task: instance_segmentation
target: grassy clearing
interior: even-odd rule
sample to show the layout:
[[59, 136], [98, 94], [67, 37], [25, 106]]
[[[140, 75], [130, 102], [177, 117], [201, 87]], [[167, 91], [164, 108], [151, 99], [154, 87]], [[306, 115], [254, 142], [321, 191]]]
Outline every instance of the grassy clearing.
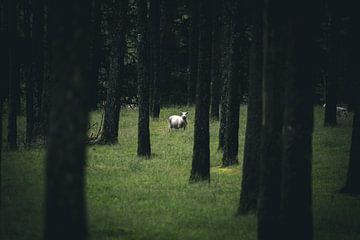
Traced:
[[[159, 121], [151, 121], [151, 136], [153, 157], [149, 160], [136, 157], [137, 131], [137, 112], [129, 109], [121, 112], [119, 135], [120, 144], [111, 146], [90, 146], [88, 150], [86, 191], [88, 206], [89, 232], [90, 239], [230, 239], [256, 239], [256, 216], [238, 218], [234, 216], [239, 200], [242, 164], [228, 168], [220, 168], [221, 153], [217, 153], [218, 122], [211, 123], [211, 184], [187, 184], [190, 173], [193, 137], [194, 108], [170, 107], [162, 110]], [[341, 195], [336, 193], [343, 183], [346, 172], [351, 130], [351, 118], [341, 119], [339, 127], [327, 129], [322, 128], [322, 111], [319, 107], [316, 111], [316, 120], [314, 136], [313, 186], [314, 192], [314, 219], [316, 239], [360, 239], [360, 199]], [[4, 152], [3, 170], [1, 229], [1, 239], [41, 239], [43, 224], [42, 220], [43, 212], [44, 148], [37, 148], [29, 150], [21, 149], [16, 152]], [[176, 114], [183, 110], [189, 111], [189, 126], [186, 131], [181, 130], [168, 132], [167, 117], [172, 114]], [[241, 163], [243, 149], [246, 107], [241, 108], [241, 119], [239, 158]], [[100, 112], [94, 112], [91, 116], [92, 123], [100, 120]], [[20, 119], [20, 128], [23, 128], [23, 119]]]

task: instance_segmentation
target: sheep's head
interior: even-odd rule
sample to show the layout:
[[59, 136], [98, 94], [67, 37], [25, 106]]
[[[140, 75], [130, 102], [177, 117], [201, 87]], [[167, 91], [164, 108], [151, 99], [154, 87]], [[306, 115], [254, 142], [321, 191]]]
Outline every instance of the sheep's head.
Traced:
[[186, 120], [188, 112], [181, 112], [180, 115], [182, 118], [182, 119]]

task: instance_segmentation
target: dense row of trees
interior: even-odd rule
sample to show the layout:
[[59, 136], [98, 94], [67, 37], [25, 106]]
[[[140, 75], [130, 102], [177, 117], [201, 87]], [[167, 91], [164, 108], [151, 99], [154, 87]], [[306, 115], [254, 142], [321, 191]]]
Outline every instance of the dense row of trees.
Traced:
[[222, 165], [227, 167], [238, 163], [240, 102], [248, 102], [243, 162], [243, 176], [238, 214], [242, 215], [256, 212], [258, 216], [258, 239], [312, 239], [311, 167], [312, 151], [313, 107], [316, 102], [325, 102], [324, 127], [336, 125], [336, 104], [347, 103], [354, 112], [353, 132], [347, 181], [341, 192], [360, 194], [360, 101], [357, 93], [360, 89], [356, 76], [357, 65], [358, 21], [354, 6], [327, 1], [300, 1], [294, 2], [267, 0], [186, 1], [146, 0], [68, 0], [59, 2], [40, 0], [2, 0], [1, 5], [1, 49], [1, 70], [5, 80], [1, 82], [0, 117], [8, 116], [8, 150], [18, 149], [17, 116], [22, 113], [21, 100], [25, 98], [26, 131], [25, 146], [30, 147], [44, 138], [47, 144], [45, 239], [86, 238], [86, 225], [84, 189], [85, 146], [87, 142], [88, 110], [104, 105], [104, 119], [102, 135], [95, 143], [116, 145], [118, 138], [121, 105], [136, 104], [139, 112], [137, 156], [151, 158], [151, 144], [149, 124], [150, 117], [159, 118], [161, 109], [166, 104], [195, 104], [195, 118], [194, 141], [190, 182], [210, 181], [209, 120], [219, 121], [219, 151], [223, 152]]

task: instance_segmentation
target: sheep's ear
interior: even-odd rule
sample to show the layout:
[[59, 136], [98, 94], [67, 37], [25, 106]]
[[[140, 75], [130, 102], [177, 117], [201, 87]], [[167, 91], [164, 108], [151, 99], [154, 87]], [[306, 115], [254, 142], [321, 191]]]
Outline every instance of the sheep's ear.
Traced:
[[189, 112], [185, 112], [185, 115], [189, 114], [187, 113]]

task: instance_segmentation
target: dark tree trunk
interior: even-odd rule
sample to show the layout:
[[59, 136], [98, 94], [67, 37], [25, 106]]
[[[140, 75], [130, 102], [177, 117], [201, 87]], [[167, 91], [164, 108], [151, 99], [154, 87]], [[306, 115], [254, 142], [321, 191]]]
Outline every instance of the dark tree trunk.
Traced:
[[[174, 100], [175, 92], [174, 94], [175, 79], [172, 74], [175, 68], [176, 64], [175, 60], [177, 55], [176, 48], [177, 48], [176, 43], [175, 29], [174, 23], [177, 6], [177, 1], [163, 0], [165, 1], [161, 1], [160, 28], [160, 69], [159, 67], [160, 75], [160, 92], [168, 92], [171, 94], [165, 94], [161, 100], [161, 102]], [[167, 99], [163, 98], [167, 97]]]
[[87, 230], [86, 207], [84, 192], [85, 177], [84, 172], [86, 155], [85, 150], [87, 138], [88, 114], [87, 110], [88, 88], [87, 82], [88, 76], [89, 29], [90, 13], [90, 2], [83, 0], [66, 0], [62, 1], [51, 1], [49, 8], [50, 26], [52, 45], [51, 43], [53, 60], [54, 86], [48, 144], [47, 148], [45, 216], [45, 222], [44, 240], [73, 239], [81, 240], [87, 238]]
[[221, 78], [222, 84], [220, 100], [220, 111], [219, 116], [220, 120], [219, 133], [219, 141], [218, 150], [224, 151], [225, 139], [226, 119], [228, 108], [227, 96], [228, 90], [228, 83], [230, 75], [230, 51], [231, 43], [230, 45], [231, 33], [231, 28], [230, 30], [231, 22], [231, 6], [230, 2], [224, 1], [222, 7], [222, 27], [221, 48], [223, 49], [221, 59]]
[[91, 71], [89, 84], [91, 84], [91, 88], [96, 90], [91, 93], [93, 97], [90, 99], [89, 106], [90, 109], [97, 109], [97, 105], [99, 101], [99, 95], [97, 90], [99, 86], [99, 73], [101, 62], [101, 50], [102, 46], [101, 33], [101, 19], [102, 15], [101, 8], [101, 0], [92, 0], [91, 19], [91, 25], [92, 27], [91, 32], [90, 55], [90, 61]]
[[48, 7], [49, 6], [45, 5], [44, 16], [44, 36], [43, 38], [44, 42], [43, 46], [44, 66], [44, 75], [42, 91], [41, 116], [41, 128], [43, 132], [41, 133], [44, 137], [48, 135], [49, 123], [51, 103], [52, 76], [51, 55], [50, 45], [49, 32], [49, 20]]
[[244, 43], [244, 20], [241, 15], [241, 3], [234, 1], [232, 6], [231, 13], [232, 18], [231, 23], [230, 57], [230, 74], [227, 89], [227, 99], [228, 109], [226, 117], [226, 123], [224, 139], [223, 153], [222, 166], [230, 166], [238, 163], [238, 139], [240, 104], [240, 83], [242, 79], [244, 67], [241, 66], [243, 57], [245, 52], [243, 47]]
[[43, 95], [44, 73], [44, 33], [45, 15], [44, 0], [33, 0], [33, 13], [32, 46], [32, 74], [31, 74], [33, 89], [34, 121], [34, 130], [36, 135], [42, 134], [46, 133], [42, 125], [42, 103], [44, 102], [42, 99]]
[[151, 60], [150, 62], [152, 66], [151, 68], [152, 74], [152, 86], [151, 91], [152, 89], [151, 113], [153, 118], [159, 118], [160, 112], [160, 77], [159, 73], [160, 65], [160, 0], [150, 0], [149, 14], [150, 28], [150, 42]]
[[329, 48], [327, 70], [328, 74], [325, 83], [325, 102], [326, 106], [325, 107], [324, 126], [327, 127], [335, 126], [337, 123], [336, 115], [337, 97], [338, 79], [339, 65], [338, 60], [339, 56], [339, 49], [338, 30], [339, 32], [338, 25], [338, 17], [334, 14], [335, 10], [330, 5], [330, 13], [329, 37], [328, 42]]
[[19, 81], [19, 65], [17, 60], [16, 51], [17, 28], [16, 29], [17, 23], [17, 19], [16, 2], [13, 0], [7, 0], [8, 12], [8, 27], [9, 39], [10, 39], [8, 51], [9, 51], [9, 70], [10, 68], [9, 77], [9, 84], [8, 117], [8, 134], [7, 138], [9, 147], [12, 151], [18, 148], [17, 140], [17, 102], [18, 90], [16, 82]]
[[[29, 148], [31, 146], [34, 140], [34, 103], [33, 99], [34, 93], [34, 88], [33, 79], [31, 75], [34, 69], [32, 65], [33, 53], [31, 53], [31, 60], [30, 58], [25, 61], [22, 66], [23, 77], [25, 84], [26, 106], [25, 112], [26, 112], [26, 144]], [[24, 16], [24, 36], [27, 41], [31, 41], [31, 14], [32, 6], [32, 2], [28, 0], [24, 4], [24, 10], [23, 8]], [[34, 29], [34, 19], [32, 24]], [[30, 50], [33, 52], [33, 49]]]
[[210, 181], [210, 160], [209, 137], [209, 119], [210, 97], [210, 83], [211, 73], [210, 69], [211, 65], [211, 5], [205, 0], [199, 0], [199, 41], [198, 78], [196, 90], [195, 126], [194, 133], [194, 139], [191, 174], [190, 181], [198, 181], [205, 180]]
[[353, 11], [350, 16], [351, 16], [351, 34], [350, 47], [351, 51], [350, 56], [349, 77], [356, 80], [352, 80], [352, 88], [355, 94], [353, 104], [354, 108], [354, 114], [352, 135], [351, 146], [350, 150], [349, 163], [345, 185], [340, 191], [343, 193], [354, 194], [360, 194], [360, 98], [359, 94], [360, 88], [360, 83], [357, 79], [359, 67], [358, 63], [359, 45], [360, 36], [359, 31], [359, 15], [357, 11], [355, 6], [352, 6]]
[[259, 189], [258, 214], [258, 240], [277, 239], [280, 233], [279, 224], [280, 205], [281, 185], [281, 170], [282, 148], [283, 103], [282, 98], [284, 73], [286, 41], [285, 37], [287, 33], [285, 28], [286, 22], [284, 15], [286, 11], [282, 5], [286, 4], [286, 1], [264, 0], [264, 6], [263, 53], [263, 88], [262, 92], [263, 98], [263, 113], [262, 117], [260, 170]]
[[211, 94], [210, 115], [210, 119], [218, 121], [219, 119], [219, 106], [220, 102], [221, 84], [221, 48], [219, 47], [221, 43], [221, 25], [222, 1], [213, 1], [213, 7], [212, 5], [213, 10], [212, 29], [212, 38], [211, 75]]
[[263, 0], [258, 0], [251, 5], [252, 21], [252, 39], [250, 48], [249, 71], [249, 93], [247, 113], [247, 121], [245, 137], [242, 180], [241, 184], [240, 205], [238, 211], [238, 215], [245, 215], [257, 211], [257, 205], [259, 185], [260, 149], [261, 151], [261, 131], [262, 109], [262, 53], [262, 32], [263, 10]]
[[121, 101], [120, 97], [121, 93], [121, 83], [124, 73], [124, 61], [126, 38], [126, 19], [127, 14], [128, 0], [119, 1], [115, 0], [108, 3], [111, 4], [109, 9], [112, 13], [108, 21], [111, 41], [110, 52], [110, 57], [109, 78], [106, 101], [104, 123], [101, 141], [101, 143], [108, 144], [114, 144], [118, 142], [119, 116]]
[[[311, 168], [312, 152], [313, 112], [313, 91], [315, 75], [314, 71], [317, 67], [315, 40], [319, 28], [317, 19], [320, 14], [318, 6], [320, 1], [307, 0], [294, 3], [285, 3], [288, 14], [288, 18], [284, 20], [288, 23], [287, 70], [287, 80], [285, 84], [283, 140], [282, 181], [281, 213], [280, 218], [282, 239], [309, 240], [313, 239], [312, 196]], [[303, 12], [307, 12], [306, 16]]]
[[198, 76], [198, 71], [199, 37], [198, 20], [199, 10], [199, 0], [190, 0], [190, 16], [189, 39], [189, 75], [187, 83], [187, 105], [191, 105], [195, 103], [196, 89], [197, 80]]
[[138, 103], [139, 107], [138, 124], [138, 140], [137, 155], [141, 156], [149, 158], [151, 155], [150, 136], [149, 121], [149, 76], [147, 66], [147, 46], [148, 42], [147, 37], [147, 4], [146, 0], [137, 0], [137, 32], [138, 36], [137, 49], [138, 61], [137, 65], [138, 77]]

